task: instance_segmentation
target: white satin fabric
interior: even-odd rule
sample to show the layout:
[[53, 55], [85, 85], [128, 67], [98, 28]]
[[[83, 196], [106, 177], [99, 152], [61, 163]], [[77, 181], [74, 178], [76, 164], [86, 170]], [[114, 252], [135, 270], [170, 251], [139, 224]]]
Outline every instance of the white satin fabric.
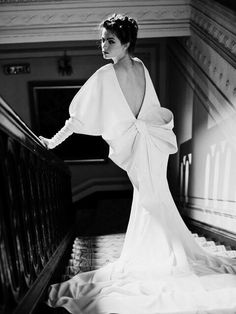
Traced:
[[102, 135], [110, 147], [109, 157], [120, 167], [126, 171], [134, 187], [133, 201], [129, 223], [121, 256], [118, 260], [98, 270], [79, 274], [67, 281], [50, 286], [48, 305], [54, 307], [63, 306], [71, 313], [96, 314], [109, 314], [113, 313], [128, 314], [192, 313], [196, 314], [215, 313], [236, 313], [236, 260], [215, 256], [206, 251], [197, 244], [181, 218], [171, 196], [166, 177], [166, 169], [169, 154], [175, 153], [177, 149], [175, 136], [172, 130], [173, 126], [173, 115], [168, 109], [161, 108], [147, 70], [145, 66], [146, 90], [145, 95], [141, 109], [137, 118], [133, 114], [121, 90], [112, 63], [96, 72], [85, 85], [82, 91], [76, 95], [70, 107], [70, 113], [71, 117], [67, 123], [73, 126], [75, 132], [96, 135]]

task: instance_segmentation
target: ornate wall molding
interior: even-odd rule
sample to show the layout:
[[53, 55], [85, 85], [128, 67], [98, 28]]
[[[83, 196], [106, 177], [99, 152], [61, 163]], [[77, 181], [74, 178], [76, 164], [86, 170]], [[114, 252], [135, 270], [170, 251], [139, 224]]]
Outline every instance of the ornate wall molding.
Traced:
[[93, 0], [88, 2], [71, 0], [69, 1], [14, 1], [0, 1], [0, 43], [16, 43], [50, 41], [89, 40], [93, 40], [98, 38], [98, 25], [107, 16], [115, 12], [126, 13], [138, 19], [140, 27], [139, 38], [151, 37], [185, 36], [190, 34], [189, 26], [190, 12], [189, 0], [174, 0], [160, 1], [151, 0], [144, 2], [139, 0], [123, 1], [125, 0], [101, 1]]
[[235, 62], [236, 52], [236, 22], [235, 15], [229, 10], [219, 5], [212, 6], [212, 2], [199, 0], [195, 0], [197, 1], [192, 1], [191, 16], [191, 25], [193, 29], [200, 30], [203, 35], [204, 36], [212, 41], [218, 48], [218, 50], [223, 49], [223, 51], [229, 53]]
[[212, 48], [207, 45], [196, 33], [189, 38], [181, 41], [185, 48], [191, 56], [197, 63], [208, 77], [212, 80], [217, 87], [225, 96], [229, 101], [234, 108], [236, 108], [236, 77], [235, 68], [228, 63], [225, 59]]
[[205, 17], [201, 13], [196, 11], [197, 10], [193, 10], [191, 14], [191, 21], [206, 34], [211, 36], [215, 41], [235, 55], [236, 55], [236, 36], [223, 27], [212, 21]]
[[[176, 44], [168, 50], [178, 69], [184, 77], [204, 108], [208, 113], [207, 126], [208, 130], [217, 124], [219, 125], [224, 124], [224, 121], [234, 116], [235, 112], [235, 97], [232, 103], [227, 95], [220, 90], [213, 80], [209, 79], [209, 76], [203, 70], [198, 63], [192, 62], [193, 60], [188, 51], [184, 51], [182, 46]], [[231, 127], [229, 119], [228, 121], [228, 127]], [[235, 133], [233, 131], [232, 135]]]
[[190, 35], [190, 26], [199, 30], [224, 50], [236, 56], [236, 51], [235, 16], [230, 10], [218, 4], [212, 0], [149, 0], [144, 2], [140, 0], [131, 0], [127, 1], [123, 0], [104, 0], [100, 1], [96, 0], [85, 1], [79, 0], [56, 0], [0, 0], [0, 44], [7, 43], [43, 42], [81, 40], [96, 40], [98, 37], [98, 26], [101, 20], [114, 12], [119, 12], [126, 13], [138, 19], [140, 27], [139, 37], [142, 38], [186, 36]]

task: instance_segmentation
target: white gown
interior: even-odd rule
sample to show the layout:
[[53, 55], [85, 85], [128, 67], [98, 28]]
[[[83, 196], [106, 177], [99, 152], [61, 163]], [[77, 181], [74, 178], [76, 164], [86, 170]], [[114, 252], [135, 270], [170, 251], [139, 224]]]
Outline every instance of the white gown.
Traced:
[[195, 313], [199, 314], [212, 313], [236, 313], [236, 260], [216, 256], [206, 251], [198, 245], [181, 218], [170, 193], [166, 177], [166, 171], [168, 155], [177, 151], [176, 140], [173, 130], [173, 115], [168, 109], [161, 108], [148, 72], [145, 67], [146, 90], [142, 106], [137, 118], [133, 114], [121, 90], [113, 65], [108, 64], [97, 71], [86, 83], [73, 100], [70, 106], [70, 118], [66, 123], [65, 129], [69, 133], [74, 132], [95, 135], [102, 135], [110, 147], [109, 157], [120, 167], [126, 171], [133, 185], [134, 191], [131, 213], [122, 253], [118, 260], [103, 267], [98, 270], [78, 274], [68, 281], [52, 285], [49, 294], [48, 305], [54, 307], [63, 306], [71, 313], [96, 314], [108, 314], [113, 313], [126, 314]]

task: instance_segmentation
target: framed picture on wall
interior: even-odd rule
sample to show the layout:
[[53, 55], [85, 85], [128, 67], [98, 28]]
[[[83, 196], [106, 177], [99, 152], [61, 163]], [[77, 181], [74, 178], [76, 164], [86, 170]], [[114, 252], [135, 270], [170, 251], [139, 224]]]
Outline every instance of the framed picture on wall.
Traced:
[[[50, 138], [63, 127], [65, 122], [69, 117], [69, 106], [75, 94], [77, 93], [84, 83], [84, 81], [38, 81], [29, 83], [29, 88], [32, 112], [32, 128], [36, 135], [41, 135], [47, 138]], [[68, 138], [63, 143], [56, 147], [53, 151], [57, 156], [67, 162], [73, 163], [92, 162], [104, 162], [107, 160], [108, 152], [108, 146], [101, 136], [90, 136], [79, 134], [74, 134]]]

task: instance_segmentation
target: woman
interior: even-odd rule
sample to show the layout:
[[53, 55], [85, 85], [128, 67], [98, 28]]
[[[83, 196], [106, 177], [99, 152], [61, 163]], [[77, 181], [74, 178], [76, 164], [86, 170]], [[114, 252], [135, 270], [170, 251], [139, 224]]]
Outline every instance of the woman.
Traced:
[[62, 306], [72, 313], [106, 314], [110, 313], [131, 314], [176, 313], [236, 313], [236, 260], [214, 256], [198, 246], [182, 220], [171, 196], [166, 177], [168, 155], [177, 151], [176, 140], [173, 131], [173, 115], [168, 109], [161, 108], [148, 72], [141, 60], [132, 57], [136, 40], [138, 27], [136, 21], [126, 16], [114, 15], [102, 23], [102, 51], [104, 59], [112, 59], [113, 63], [108, 64], [98, 70], [86, 83], [73, 100], [69, 108], [70, 118], [62, 129], [51, 139], [40, 138], [48, 148], [53, 148], [74, 132], [95, 135], [101, 135], [110, 146], [109, 157], [119, 166], [126, 171], [133, 185], [134, 191], [131, 213], [122, 253], [118, 260], [97, 270], [76, 275], [68, 281], [51, 286], [48, 303], [51, 307]]

